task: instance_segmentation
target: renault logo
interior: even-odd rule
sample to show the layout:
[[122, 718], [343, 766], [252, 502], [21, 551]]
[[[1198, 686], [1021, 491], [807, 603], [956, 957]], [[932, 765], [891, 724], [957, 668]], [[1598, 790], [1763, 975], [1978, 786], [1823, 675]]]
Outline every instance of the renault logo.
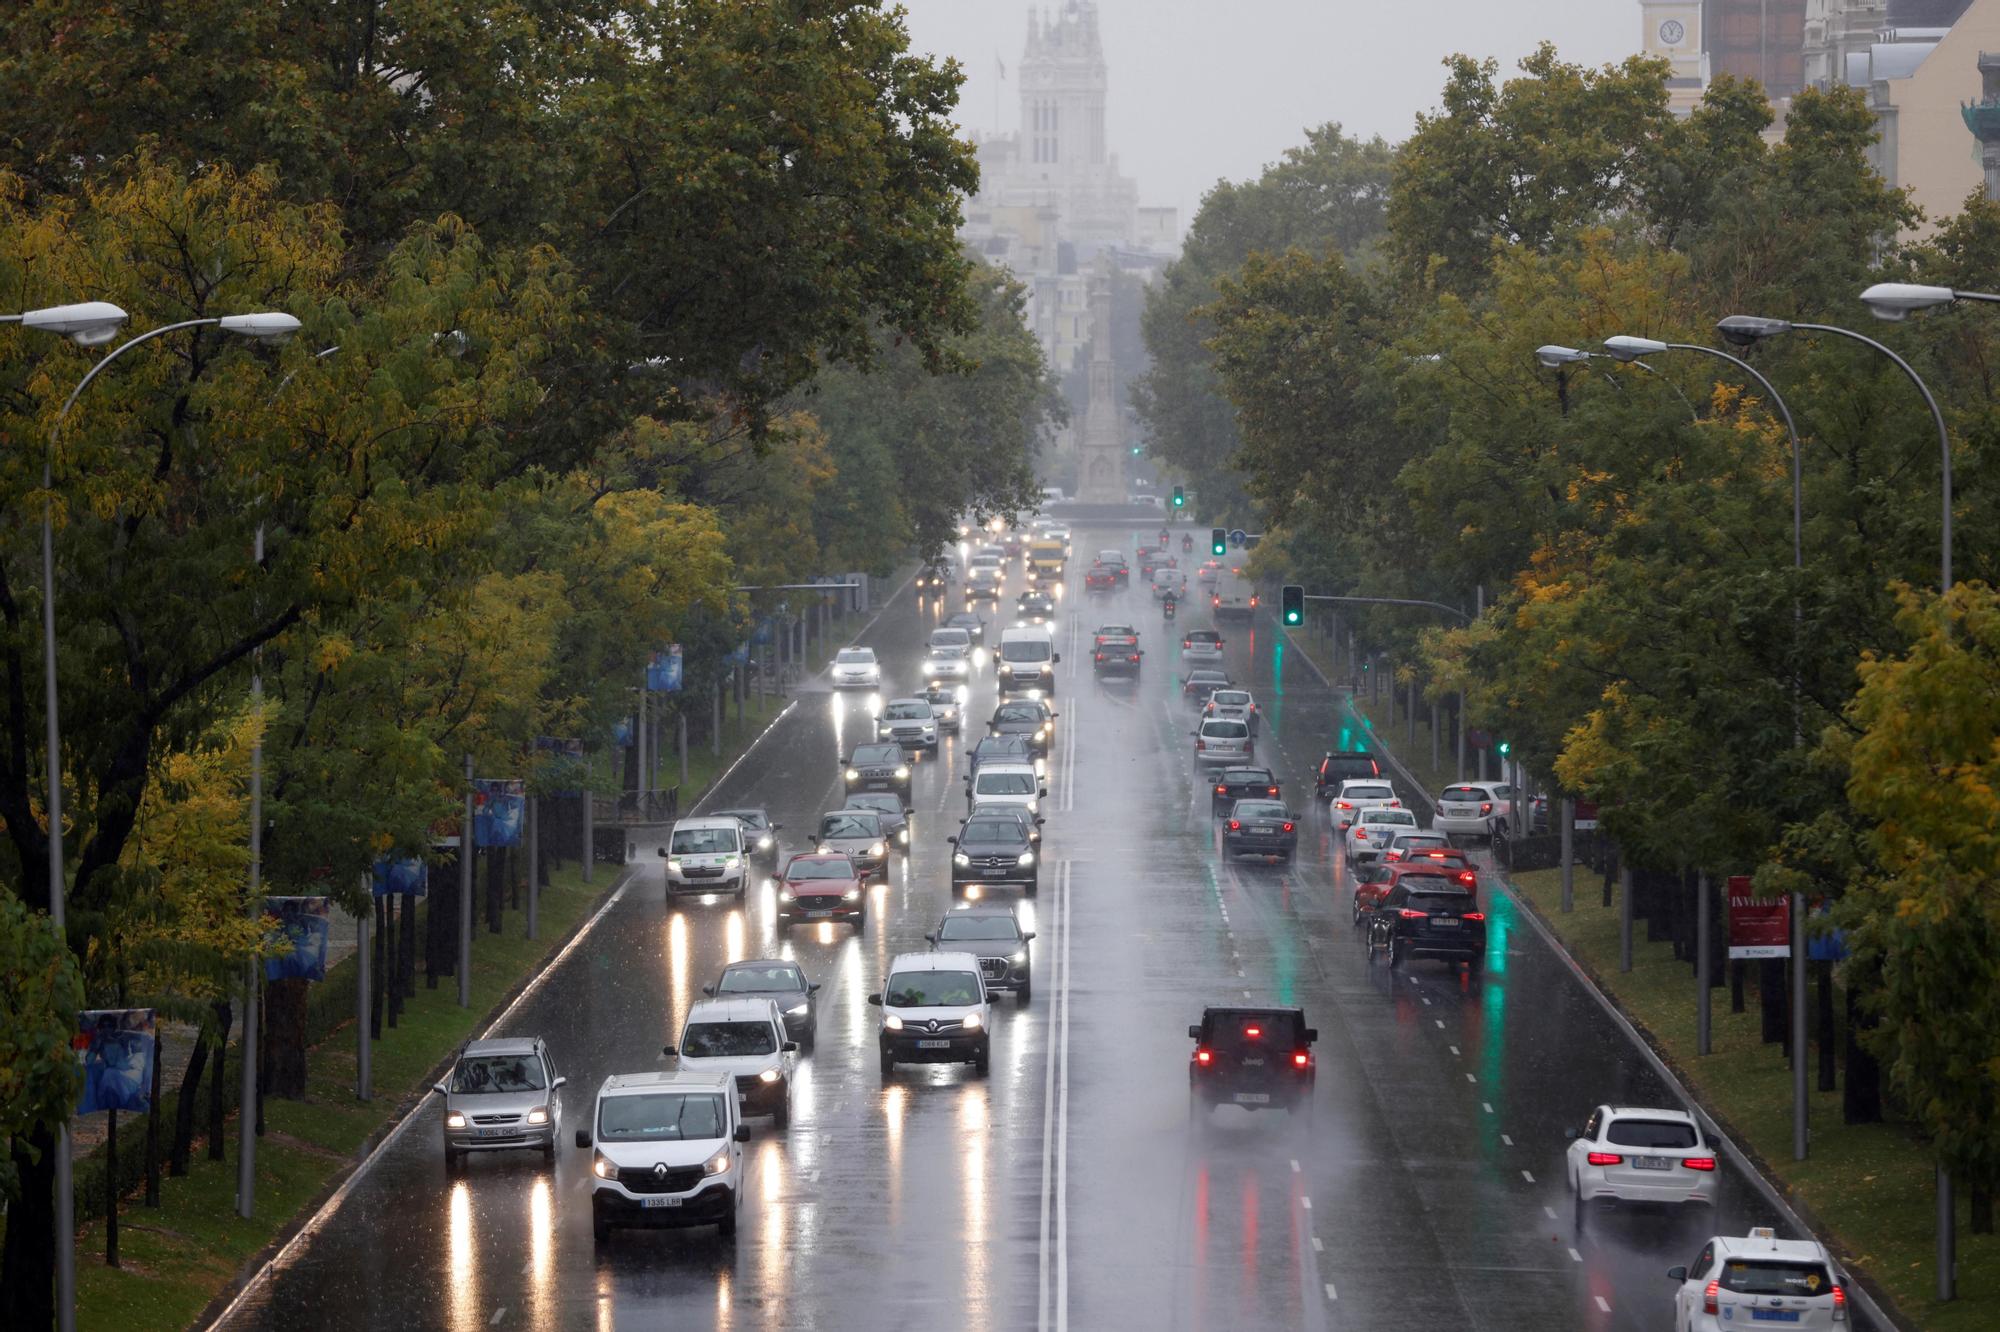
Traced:
[[664, 1163], [656, 1163], [653, 1169], [653, 1173], [657, 1180], [664, 1180], [668, 1173], [668, 1166]]
[[935, 1033], [939, 1028], [939, 1023], [935, 1018], [927, 1021], [927, 1027], [929, 1031]]

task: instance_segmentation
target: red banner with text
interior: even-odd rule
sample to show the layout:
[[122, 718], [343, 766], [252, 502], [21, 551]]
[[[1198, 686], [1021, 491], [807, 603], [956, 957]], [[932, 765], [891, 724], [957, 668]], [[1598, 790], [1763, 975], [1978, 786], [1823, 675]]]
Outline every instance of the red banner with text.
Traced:
[[1783, 897], [1755, 897], [1752, 878], [1747, 876], [1729, 876], [1726, 882], [1729, 931], [1728, 956], [1732, 959], [1758, 959], [1789, 958], [1791, 954], [1789, 898]]

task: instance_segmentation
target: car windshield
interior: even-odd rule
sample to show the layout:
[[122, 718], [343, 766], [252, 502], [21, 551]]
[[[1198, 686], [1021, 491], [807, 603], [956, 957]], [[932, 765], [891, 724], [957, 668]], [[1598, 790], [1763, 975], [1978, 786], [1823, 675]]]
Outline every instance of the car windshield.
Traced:
[[858, 838], [873, 838], [879, 836], [879, 815], [872, 812], [839, 813], [824, 816], [821, 827], [821, 837], [825, 839]]
[[1230, 785], [1276, 785], [1276, 780], [1267, 769], [1244, 767], [1224, 769], [1222, 783]]
[[1415, 826], [1416, 820], [1414, 813], [1404, 810], [1385, 809], [1367, 811], [1361, 821], [1364, 826], [1373, 827]]
[[967, 650], [965, 645], [955, 644], [932, 644], [929, 649], [929, 658], [934, 661], [948, 661], [961, 659], [965, 656]]
[[1049, 643], [1041, 639], [1030, 639], [1004, 642], [999, 649], [1001, 658], [1010, 662], [1021, 662], [1044, 661], [1050, 659], [1051, 651]]
[[981, 990], [977, 976], [973, 972], [940, 970], [902, 973], [893, 976], [885, 990], [884, 1002], [887, 1007], [902, 1008], [941, 1006], [968, 1006], [980, 1002]]
[[718, 812], [718, 817], [733, 817], [750, 829], [760, 831], [766, 829], [769, 821], [765, 812], [760, 810], [726, 810]]
[[454, 1069], [450, 1085], [452, 1094], [514, 1093], [543, 1090], [546, 1085], [544, 1070], [540, 1059], [533, 1054], [469, 1056], [461, 1059]]
[[930, 719], [932, 714], [928, 703], [891, 703], [885, 710], [884, 717], [891, 720], [904, 719]]
[[1019, 820], [997, 817], [968, 821], [960, 835], [960, 843], [1018, 845], [1026, 839]]
[[856, 747], [851, 761], [856, 765], [883, 765], [892, 766], [900, 764], [902, 755], [901, 749], [893, 745], [865, 745]]
[[1190, 674], [1188, 678], [1190, 684], [1197, 685], [1216, 686], [1227, 683], [1227, 677], [1220, 672], [1208, 671], [1195, 671]]
[[874, 665], [875, 659], [872, 650], [864, 649], [848, 649], [837, 652], [836, 663], [844, 665]]
[[1042, 713], [1039, 707], [1032, 704], [1022, 703], [1011, 703], [1003, 705], [997, 709], [994, 718], [995, 722], [1020, 721], [1041, 722]]
[[1463, 892], [1449, 892], [1439, 888], [1434, 889], [1426, 885], [1423, 891], [1409, 893], [1408, 904], [1411, 909], [1427, 912], [1461, 912], [1470, 908], [1471, 896]]
[[723, 973], [717, 991], [723, 993], [801, 992], [805, 987], [802, 972], [795, 966], [784, 965], [732, 967]]
[[1136, 633], [1132, 627], [1125, 625], [1102, 625], [1097, 631], [1098, 635], [1104, 637], [1136, 637]]
[[1215, 1015], [1209, 1024], [1209, 1045], [1227, 1052], [1246, 1052], [1256, 1049], [1290, 1050], [1296, 1045], [1298, 1023], [1295, 1014], [1281, 1012], [1277, 1013], [1236, 1013]]
[[1674, 1149], [1688, 1149], [1697, 1146], [1697, 1137], [1693, 1125], [1685, 1122], [1618, 1118], [1612, 1120], [1606, 1131], [1606, 1141], [1618, 1145], [1639, 1148]]
[[1284, 818], [1287, 812], [1283, 804], [1272, 801], [1239, 801], [1235, 806], [1232, 816], [1239, 819], [1248, 818]]
[[961, 627], [965, 630], [968, 640], [973, 627], [983, 626], [983, 621], [978, 617], [965, 612], [953, 615], [947, 623]]
[[1741, 1294], [1803, 1298], [1826, 1295], [1830, 1292], [1832, 1285], [1825, 1265], [1817, 1261], [1772, 1259], [1747, 1260], [1725, 1259], [1719, 1279], [1722, 1289]]
[[1440, 797], [1445, 800], [1462, 801], [1485, 801], [1491, 798], [1483, 788], [1468, 786], [1452, 786], [1444, 789]]
[[597, 1137], [600, 1141], [687, 1140], [719, 1139], [724, 1136], [725, 1116], [721, 1096], [712, 1092], [693, 1093], [654, 1093], [606, 1096], [600, 1103]]
[[1213, 720], [1203, 724], [1202, 732], [1203, 738], [1214, 738], [1231, 739], [1248, 737], [1247, 725], [1241, 721], [1223, 720]]
[[823, 859], [796, 858], [787, 868], [785, 877], [789, 880], [830, 879], [851, 879], [857, 876], [851, 861], [845, 857]]
[[1013, 917], [996, 916], [956, 916], [945, 918], [938, 935], [939, 941], [981, 941], [1014, 940], [1019, 937], [1019, 930]]
[[1436, 848], [1445, 848], [1448, 844], [1446, 838], [1440, 834], [1430, 833], [1400, 834], [1395, 840], [1396, 847], [1408, 851], [1426, 851]]
[[1350, 785], [1343, 790], [1342, 798], [1354, 800], [1394, 799], [1393, 788], [1385, 785]]
[[739, 1022], [709, 1022], [691, 1023], [684, 1031], [680, 1051], [683, 1056], [697, 1058], [767, 1055], [776, 1052], [775, 1036], [769, 1023], [760, 1021]]
[[865, 793], [852, 796], [848, 802], [848, 808], [871, 810], [884, 814], [902, 817], [904, 808], [899, 798], [889, 793]]
[[934, 631], [930, 639], [932, 648], [947, 647], [966, 647], [969, 642], [969, 634], [963, 628], [948, 628]]
[[1036, 790], [1033, 774], [1017, 772], [998, 772], [984, 771], [978, 776], [975, 789], [978, 794], [989, 795], [1034, 795]]
[[1212, 631], [1193, 631], [1187, 637], [1188, 642], [1198, 644], [1216, 644], [1221, 642], [1219, 633]]
[[676, 829], [672, 835], [670, 851], [676, 855], [699, 854], [721, 854], [738, 851], [739, 829]]

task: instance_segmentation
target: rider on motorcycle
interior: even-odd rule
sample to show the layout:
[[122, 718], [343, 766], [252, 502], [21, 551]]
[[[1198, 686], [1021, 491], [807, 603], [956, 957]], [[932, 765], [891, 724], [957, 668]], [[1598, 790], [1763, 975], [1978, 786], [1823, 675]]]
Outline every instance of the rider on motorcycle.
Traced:
[[1177, 600], [1173, 591], [1169, 589], [1163, 596], [1162, 603], [1165, 618], [1174, 619], [1176, 612]]
[[1165, 549], [1168, 545], [1170, 540], [1170, 534], [1168, 530], [1164, 528], [1160, 530], [1158, 544], [1161, 549]]
[[1184, 534], [1182, 544], [1183, 553], [1188, 553], [1192, 551], [1193, 547], [1193, 540], [1191, 534]]

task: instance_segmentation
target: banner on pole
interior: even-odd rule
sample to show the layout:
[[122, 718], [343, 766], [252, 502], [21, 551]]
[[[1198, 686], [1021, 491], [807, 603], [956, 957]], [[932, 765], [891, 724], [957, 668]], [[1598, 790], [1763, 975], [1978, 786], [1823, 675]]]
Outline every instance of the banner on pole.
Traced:
[[664, 651], [652, 653], [647, 668], [646, 687], [649, 692], [677, 692], [682, 689], [683, 677], [683, 647], [678, 644], [671, 644]]
[[155, 1011], [151, 1009], [124, 1009], [120, 1010], [86, 1010], [79, 1014], [78, 1029], [71, 1045], [85, 1075], [77, 1113], [85, 1114], [106, 1110], [145, 1111], [149, 1105], [153, 1062], [156, 1056]]
[[392, 895], [427, 896], [429, 863], [419, 857], [395, 860], [379, 859], [373, 865], [371, 889], [373, 895], [379, 897]]
[[1830, 905], [1823, 899], [1812, 908], [1808, 925], [1807, 955], [1810, 961], [1838, 962], [1845, 960], [1848, 955], [1844, 932], [1838, 928], [1817, 932], [1812, 931], [1811, 924], [1813, 919], [1823, 919], [1830, 916]]
[[1728, 956], [1733, 960], [1787, 958], [1791, 957], [1790, 934], [1790, 905], [1788, 897], [1760, 898], [1755, 896], [1751, 875], [1728, 876], [1726, 881], [1729, 934]]
[[501, 847], [520, 845], [524, 820], [526, 792], [524, 779], [475, 779], [473, 799], [475, 844], [480, 847]]
[[330, 899], [326, 897], [275, 896], [264, 899], [265, 915], [277, 918], [279, 928], [268, 935], [274, 944], [289, 949], [264, 959], [266, 981], [293, 979], [316, 981], [325, 980], [326, 955], [331, 921]]

